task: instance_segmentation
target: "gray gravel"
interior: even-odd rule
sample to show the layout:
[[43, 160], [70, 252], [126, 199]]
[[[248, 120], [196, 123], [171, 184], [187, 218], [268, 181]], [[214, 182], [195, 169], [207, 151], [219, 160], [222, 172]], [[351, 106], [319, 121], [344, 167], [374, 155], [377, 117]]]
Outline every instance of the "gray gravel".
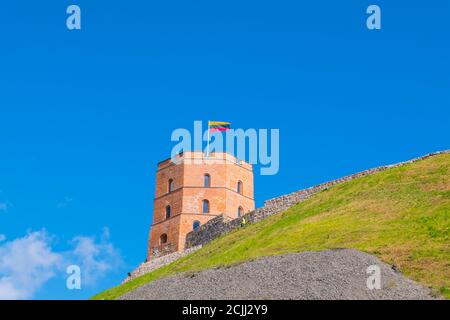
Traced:
[[[124, 295], [120, 299], [167, 299], [172, 300], [195, 299], [207, 300], [222, 299], [267, 299], [271, 300], [276, 299], [433, 299], [431, 291], [427, 288], [407, 278], [374, 256], [353, 249], [337, 249], [339, 250], [312, 251], [267, 257], [227, 267], [210, 269], [197, 273], [186, 273], [161, 279], [147, 284]], [[365, 269], [372, 265], [379, 265], [381, 272], [381, 289], [368, 290], [366, 283], [368, 276]]]

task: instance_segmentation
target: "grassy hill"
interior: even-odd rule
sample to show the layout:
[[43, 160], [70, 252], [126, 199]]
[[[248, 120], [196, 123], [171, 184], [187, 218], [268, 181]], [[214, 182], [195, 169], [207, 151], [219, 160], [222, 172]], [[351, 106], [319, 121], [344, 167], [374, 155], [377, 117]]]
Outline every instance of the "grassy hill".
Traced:
[[450, 297], [450, 153], [436, 156], [353, 180], [333, 187], [314, 196], [306, 201], [293, 206], [284, 212], [268, 218], [258, 223], [244, 227], [219, 238], [206, 245], [201, 249], [171, 264], [94, 296], [93, 299], [113, 299], [150, 281], [181, 272], [196, 271], [217, 266], [228, 265], [259, 257], [310, 250], [319, 250], [337, 248], [354, 248], [377, 256], [386, 263], [393, 264], [408, 277], [432, 288], [446, 297]]

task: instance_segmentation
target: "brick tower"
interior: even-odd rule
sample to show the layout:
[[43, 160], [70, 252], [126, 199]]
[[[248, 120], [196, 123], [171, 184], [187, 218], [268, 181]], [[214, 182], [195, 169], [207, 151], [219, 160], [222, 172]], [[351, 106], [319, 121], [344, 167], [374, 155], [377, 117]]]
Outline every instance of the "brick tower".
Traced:
[[253, 174], [252, 165], [242, 161], [238, 162], [235, 157], [225, 153], [214, 153], [207, 157], [201, 152], [186, 152], [179, 155], [174, 163], [170, 158], [159, 163], [156, 175], [156, 187], [154, 203], [153, 220], [149, 236], [147, 260], [175, 251], [179, 251], [184, 249], [186, 234], [215, 217], [222, 214], [227, 218], [233, 219], [255, 208], [254, 197]]

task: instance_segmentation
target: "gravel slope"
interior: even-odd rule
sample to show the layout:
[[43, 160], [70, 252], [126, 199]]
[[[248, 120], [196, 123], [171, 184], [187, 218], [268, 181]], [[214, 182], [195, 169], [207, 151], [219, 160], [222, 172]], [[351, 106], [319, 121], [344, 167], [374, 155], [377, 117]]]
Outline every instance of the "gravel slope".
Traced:
[[[124, 295], [120, 299], [167, 299], [171, 300], [194, 299], [365, 299], [433, 299], [430, 290], [398, 273], [390, 266], [381, 262], [378, 258], [356, 250], [348, 249], [313, 251], [268, 257], [227, 267], [210, 269], [194, 274], [181, 274], [154, 281]], [[365, 270], [371, 265], [378, 265], [381, 270], [381, 289], [367, 290], [366, 280], [369, 276]]]

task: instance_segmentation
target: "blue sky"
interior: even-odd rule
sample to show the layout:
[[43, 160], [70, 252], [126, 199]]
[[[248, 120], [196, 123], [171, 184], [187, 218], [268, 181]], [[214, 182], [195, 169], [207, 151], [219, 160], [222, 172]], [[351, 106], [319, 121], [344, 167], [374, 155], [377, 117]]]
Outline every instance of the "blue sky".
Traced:
[[[48, 299], [71, 299], [86, 298], [119, 282], [127, 272], [144, 260], [149, 226], [151, 222], [156, 163], [169, 156], [174, 143], [170, 141], [171, 131], [180, 127], [192, 129], [194, 120], [230, 120], [235, 128], [280, 128], [280, 172], [273, 176], [255, 176], [255, 196], [258, 207], [266, 199], [371, 167], [405, 160], [430, 152], [449, 148], [450, 126], [450, 3], [446, 1], [303, 1], [202, 1], [123, 1], [119, 2], [75, 0], [71, 1], [26, 1], [1, 3], [0, 8], [0, 233], [0, 256], [11, 262], [27, 260], [18, 250], [38, 240], [40, 253], [49, 255], [62, 264], [71, 262], [84, 263], [92, 268], [96, 278], [79, 291], [66, 290], [64, 270], [59, 266], [49, 270], [42, 262], [34, 269], [28, 266], [22, 273], [38, 274], [27, 279], [0, 262], [0, 289], [11, 283], [28, 292], [27, 298]], [[370, 32], [366, 27], [366, 7], [377, 3], [382, 9], [382, 30]], [[82, 12], [82, 31], [67, 31], [65, 9], [71, 4], [79, 5]], [[49, 271], [48, 277], [28, 289], [27, 284], [43, 273]]]

